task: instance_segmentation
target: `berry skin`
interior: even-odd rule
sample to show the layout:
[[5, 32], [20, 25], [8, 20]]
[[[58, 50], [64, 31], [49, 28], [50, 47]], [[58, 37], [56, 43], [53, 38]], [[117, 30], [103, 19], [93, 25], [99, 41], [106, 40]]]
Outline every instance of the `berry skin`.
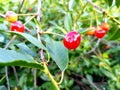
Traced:
[[81, 38], [78, 32], [74, 31], [72, 31], [67, 34], [66, 35], [63, 40], [63, 43], [66, 48], [71, 49], [76, 49], [79, 45], [81, 41]]
[[106, 32], [105, 30], [101, 29], [99, 30], [95, 30], [95, 36], [98, 38], [103, 38], [105, 36]]
[[23, 34], [24, 30], [24, 26], [20, 21], [16, 21], [18, 22], [11, 23], [11, 28], [10, 26], [11, 31], [22, 32]]
[[12, 11], [8, 11], [5, 16], [6, 20], [10, 22], [16, 22], [18, 19], [18, 17], [16, 13]]
[[104, 22], [103, 24], [102, 22], [101, 28], [103, 29], [107, 32], [109, 29], [109, 24]]
[[94, 30], [90, 30], [86, 32], [86, 34], [91, 36], [95, 34], [95, 31]]

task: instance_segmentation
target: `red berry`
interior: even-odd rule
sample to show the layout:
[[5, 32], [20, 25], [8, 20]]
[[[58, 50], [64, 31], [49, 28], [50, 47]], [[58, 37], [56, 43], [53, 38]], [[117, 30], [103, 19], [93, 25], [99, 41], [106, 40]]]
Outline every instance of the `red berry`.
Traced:
[[103, 38], [105, 36], [106, 32], [105, 30], [101, 29], [99, 30], [95, 30], [95, 36], [98, 38]]
[[79, 45], [81, 41], [81, 38], [78, 32], [74, 31], [72, 31], [67, 34], [66, 35], [63, 40], [64, 46], [69, 49], [76, 49]]
[[109, 29], [109, 24], [104, 22], [103, 24], [102, 22], [101, 28], [105, 30], [106, 31], [110, 30]]
[[24, 32], [24, 26], [20, 21], [16, 21], [18, 22], [11, 23], [11, 28], [10, 26], [11, 31], [22, 32]]

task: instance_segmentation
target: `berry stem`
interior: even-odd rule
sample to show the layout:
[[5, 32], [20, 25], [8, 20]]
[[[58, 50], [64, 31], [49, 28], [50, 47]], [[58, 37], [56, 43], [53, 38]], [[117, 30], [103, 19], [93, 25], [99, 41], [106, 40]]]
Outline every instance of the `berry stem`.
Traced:
[[77, 21], [78, 21], [82, 13], [85, 11], [87, 4], [85, 4], [82, 9], [81, 12], [78, 12], [78, 16], [75, 18], [74, 23], [74, 30], [76, 30], [77, 25]]
[[97, 14], [95, 10], [94, 13], [96, 22], [96, 26], [98, 26], [98, 22], [97, 15], [95, 14]]
[[38, 14], [16, 14], [19, 16], [36, 16]]
[[33, 16], [27, 20], [24, 24], [25, 25], [32, 20], [35, 16]]
[[65, 36], [57, 33], [49, 32], [45, 31], [47, 32], [40, 32], [40, 34], [51, 34], [63, 37]]

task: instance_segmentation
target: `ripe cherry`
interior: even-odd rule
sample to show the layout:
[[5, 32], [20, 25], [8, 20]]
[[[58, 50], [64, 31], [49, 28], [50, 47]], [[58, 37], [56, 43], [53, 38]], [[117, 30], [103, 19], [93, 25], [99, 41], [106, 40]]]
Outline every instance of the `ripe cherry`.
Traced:
[[109, 29], [109, 24], [104, 22], [103, 24], [102, 22], [101, 28], [103, 29], [107, 32]]
[[86, 34], [91, 36], [95, 34], [95, 30], [92, 29], [92, 30], [87, 31]]
[[12, 11], [8, 11], [5, 16], [7, 21], [12, 22], [16, 22], [18, 19], [18, 17], [16, 13]]
[[11, 28], [10, 26], [11, 31], [22, 32], [24, 32], [24, 26], [20, 21], [16, 21], [18, 22], [11, 23]]
[[76, 49], [79, 45], [81, 41], [81, 38], [78, 32], [74, 31], [72, 31], [67, 34], [66, 35], [63, 40], [63, 43], [66, 48], [71, 49]]
[[99, 30], [95, 30], [95, 36], [98, 38], [103, 38], [105, 36], [106, 32], [105, 30], [101, 29]]

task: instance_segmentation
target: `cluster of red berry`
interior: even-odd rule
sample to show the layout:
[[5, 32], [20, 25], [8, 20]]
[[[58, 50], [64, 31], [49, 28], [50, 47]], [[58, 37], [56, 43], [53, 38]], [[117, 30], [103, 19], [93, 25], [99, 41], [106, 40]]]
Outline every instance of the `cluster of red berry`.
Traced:
[[[72, 31], [67, 34], [66, 35], [63, 40], [63, 43], [65, 47], [71, 50], [72, 49], [76, 49], [79, 45], [81, 41], [81, 37], [79, 33], [75, 31]], [[11, 22], [10, 30], [13, 31], [22, 32], [23, 34], [24, 30], [24, 25], [19, 21], [18, 20], [18, 16], [15, 12], [11, 11], [8, 11], [6, 14], [6, 20], [10, 22]], [[107, 32], [109, 29], [109, 25], [106, 23], [102, 23], [102, 25], [97, 27], [93, 30], [90, 30], [86, 33], [89, 35], [94, 35], [98, 38], [100, 38], [104, 37]]]
[[93, 29], [88, 31], [86, 34], [91, 36], [94, 35], [98, 38], [103, 38], [109, 29], [109, 24], [104, 22], [100, 25], [102, 26], [98, 26]]
[[[66, 48], [71, 49], [76, 49], [79, 45], [81, 41], [81, 37], [79, 33], [75, 31], [72, 31], [67, 34], [66, 35], [63, 40], [63, 43]], [[93, 29], [88, 31], [87, 34], [91, 36], [92, 35], [94, 35], [98, 38], [103, 38], [109, 29], [109, 25], [108, 24], [104, 22], [103, 24], [102, 22], [102, 25], [95, 28], [94, 27], [94, 31]]]
[[19, 21], [18, 20], [18, 16], [15, 12], [11, 11], [8, 11], [6, 14], [6, 20], [10, 22], [11, 22], [10, 30], [13, 31], [22, 32], [23, 34], [24, 30], [24, 25]]

